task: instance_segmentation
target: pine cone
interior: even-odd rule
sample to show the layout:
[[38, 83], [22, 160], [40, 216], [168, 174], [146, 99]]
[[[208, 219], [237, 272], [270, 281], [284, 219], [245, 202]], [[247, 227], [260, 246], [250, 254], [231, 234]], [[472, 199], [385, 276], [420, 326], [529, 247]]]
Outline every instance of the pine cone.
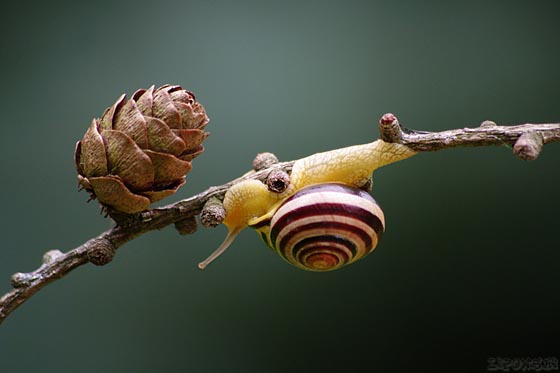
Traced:
[[185, 182], [185, 175], [191, 170], [191, 161], [205, 150], [202, 143], [209, 134], [203, 130], [209, 121], [202, 105], [197, 102], [194, 95], [178, 86], [166, 85], [154, 90], [154, 86], [136, 91], [128, 102], [123, 94], [112, 107], [107, 108], [100, 119], [94, 119], [83, 138], [76, 145], [75, 158], [79, 183], [85, 189], [104, 206], [125, 213], [134, 213], [148, 209], [150, 204], [175, 193]]

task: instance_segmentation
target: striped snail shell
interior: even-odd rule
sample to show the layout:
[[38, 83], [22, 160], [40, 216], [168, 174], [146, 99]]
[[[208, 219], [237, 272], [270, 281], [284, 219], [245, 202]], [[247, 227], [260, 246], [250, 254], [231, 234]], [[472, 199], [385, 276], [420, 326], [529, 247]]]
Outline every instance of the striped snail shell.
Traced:
[[220, 246], [198, 266], [203, 269], [225, 252], [242, 230], [247, 227], [255, 228], [268, 245], [290, 263], [300, 268], [313, 271], [323, 271], [334, 270], [363, 258], [376, 247], [385, 227], [384, 213], [371, 195], [357, 187], [364, 185], [364, 180], [369, 180], [375, 169], [413, 156], [416, 152], [404, 145], [377, 140], [372, 143], [357, 145], [311, 155], [294, 162], [291, 172], [289, 188], [282, 192], [271, 190], [258, 180], [250, 179], [239, 182], [230, 187], [224, 197], [223, 206], [226, 214], [222, 222], [228, 229], [228, 234]]
[[336, 183], [326, 183], [305, 187], [286, 199], [277, 209], [270, 220], [260, 222], [255, 228], [261, 232], [261, 236], [268, 245], [288, 262], [302, 269], [314, 271], [325, 271], [334, 270], [363, 258], [375, 248], [384, 230], [385, 223], [383, 211], [370, 194], [358, 188]]

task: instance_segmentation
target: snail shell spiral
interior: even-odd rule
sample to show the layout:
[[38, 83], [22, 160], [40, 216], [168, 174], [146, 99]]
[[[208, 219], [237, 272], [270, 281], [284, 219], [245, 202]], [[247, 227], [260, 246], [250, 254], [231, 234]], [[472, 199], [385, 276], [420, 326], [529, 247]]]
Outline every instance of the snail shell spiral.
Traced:
[[306, 270], [317, 271], [325, 271], [334, 270], [363, 258], [376, 247], [385, 227], [384, 213], [370, 194], [360, 189], [342, 184], [327, 183], [314, 185], [301, 189], [282, 203], [269, 221], [261, 222], [260, 227], [254, 227], [262, 232], [262, 237], [270, 247], [291, 264]]

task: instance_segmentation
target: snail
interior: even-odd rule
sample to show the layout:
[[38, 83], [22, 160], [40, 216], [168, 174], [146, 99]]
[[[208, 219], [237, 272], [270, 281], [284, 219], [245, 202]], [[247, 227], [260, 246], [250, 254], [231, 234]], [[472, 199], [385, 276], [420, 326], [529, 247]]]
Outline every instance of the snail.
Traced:
[[296, 161], [293, 166], [288, 187], [281, 193], [276, 193], [268, 189], [266, 185], [257, 180], [246, 180], [232, 186], [225, 195], [223, 203], [226, 215], [223, 221], [229, 231], [222, 244], [205, 260], [198, 265], [202, 270], [225, 251], [244, 228], [251, 227], [255, 229], [268, 246], [290, 263], [305, 270], [318, 271], [334, 270], [361, 259], [375, 248], [385, 228], [385, 220], [383, 212], [371, 195], [363, 189], [370, 180], [375, 169], [413, 156], [417, 153], [404, 145], [377, 140], [371, 143], [353, 146], [315, 154]]

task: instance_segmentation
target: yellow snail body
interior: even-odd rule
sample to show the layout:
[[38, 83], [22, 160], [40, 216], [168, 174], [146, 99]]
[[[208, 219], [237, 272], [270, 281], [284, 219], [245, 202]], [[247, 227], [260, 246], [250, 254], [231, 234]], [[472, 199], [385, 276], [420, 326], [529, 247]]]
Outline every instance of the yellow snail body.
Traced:
[[[289, 187], [282, 193], [273, 193], [259, 180], [246, 180], [231, 187], [226, 194], [223, 202], [226, 213], [223, 223], [227, 226], [229, 232], [225, 240], [211, 256], [198, 265], [202, 270], [228, 248], [240, 231], [247, 227], [255, 228], [267, 244], [289, 262], [303, 269], [318, 271], [334, 270], [362, 258], [374, 249], [385, 227], [385, 219], [382, 211], [373, 198], [360, 189], [367, 183], [375, 169], [410, 157], [417, 153], [404, 145], [377, 140], [371, 143], [343, 148], [311, 155], [295, 162], [291, 174]], [[302, 215], [291, 218], [292, 223], [286, 225], [284, 215], [292, 213], [299, 208], [306, 211], [303, 216], [304, 221], [297, 221]], [[289, 238], [278, 240], [279, 235]], [[310, 241], [316, 244], [309, 246]]]

